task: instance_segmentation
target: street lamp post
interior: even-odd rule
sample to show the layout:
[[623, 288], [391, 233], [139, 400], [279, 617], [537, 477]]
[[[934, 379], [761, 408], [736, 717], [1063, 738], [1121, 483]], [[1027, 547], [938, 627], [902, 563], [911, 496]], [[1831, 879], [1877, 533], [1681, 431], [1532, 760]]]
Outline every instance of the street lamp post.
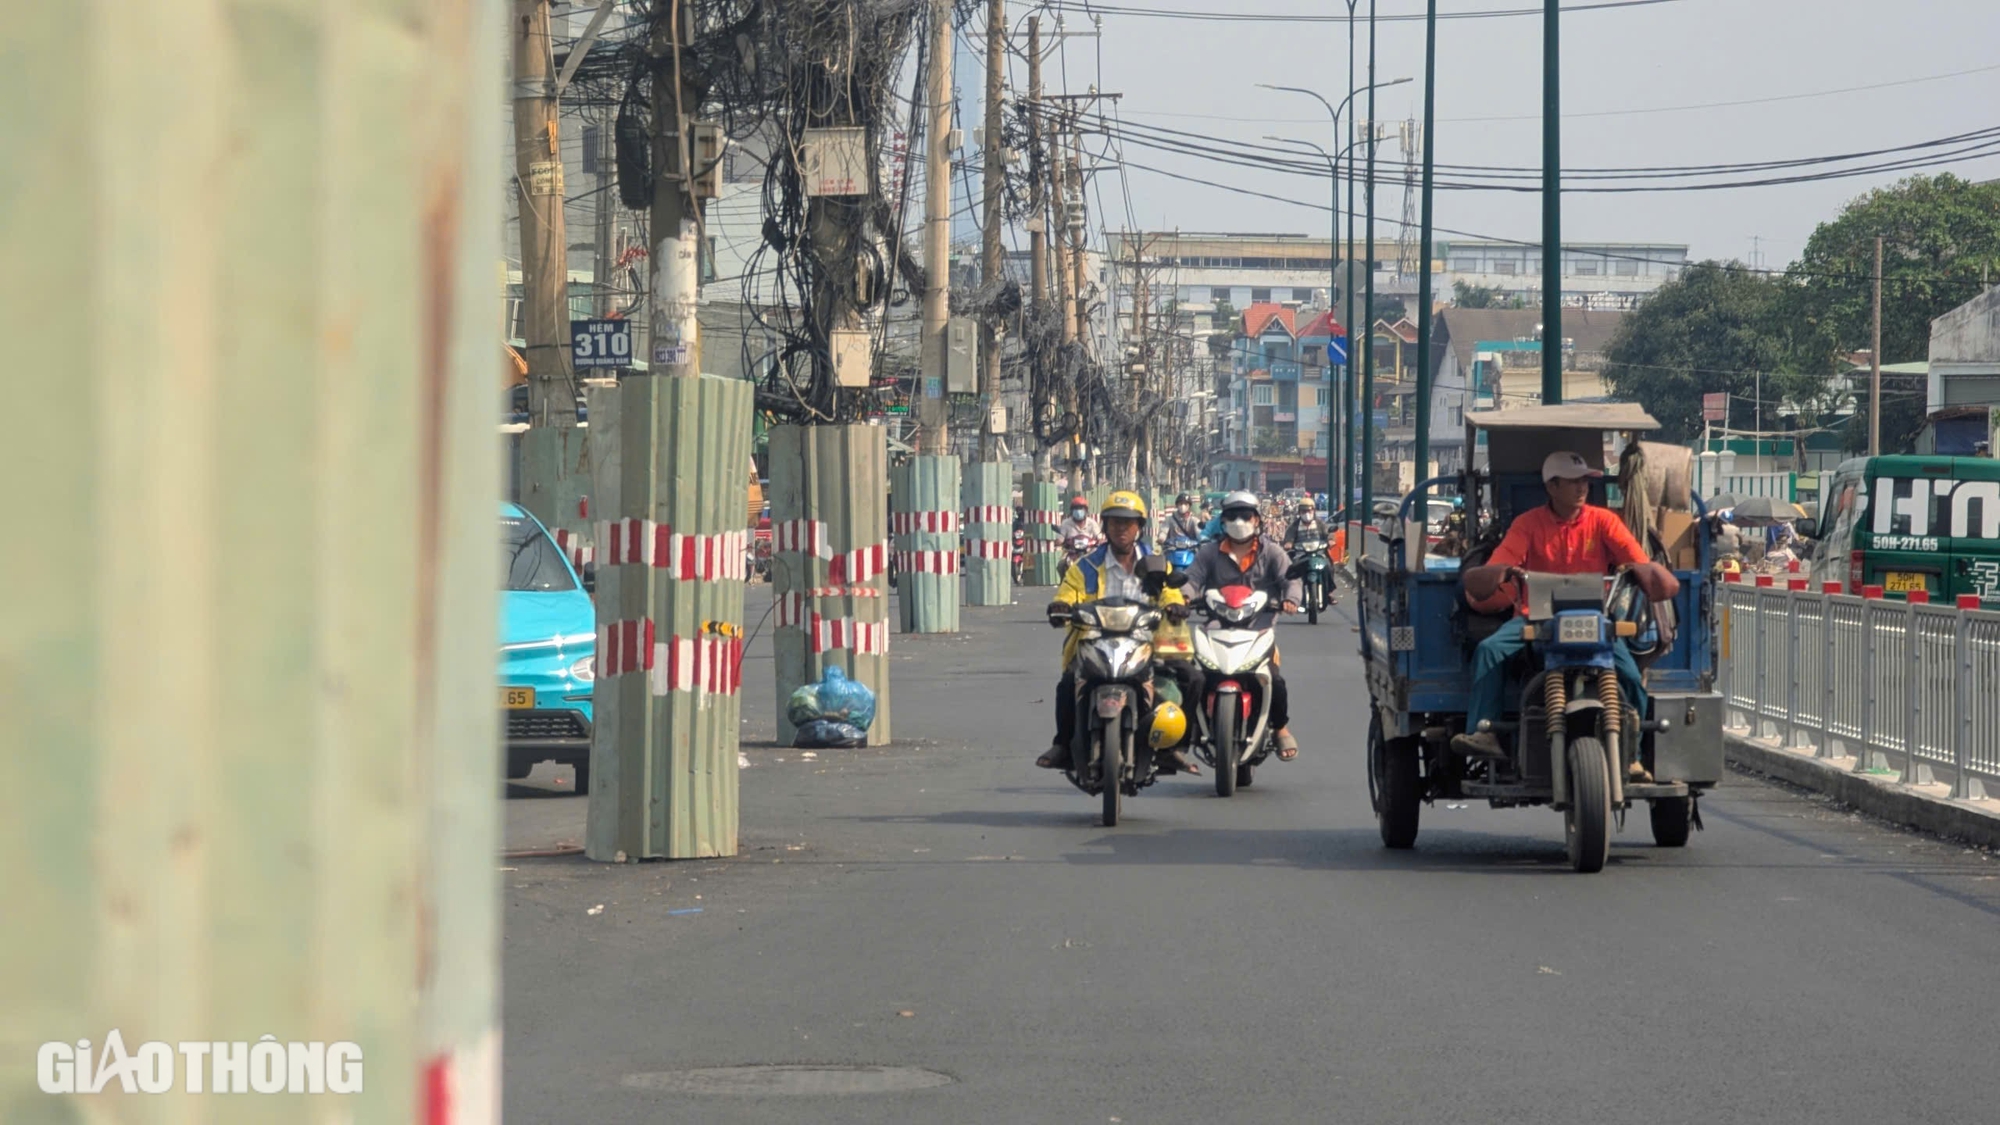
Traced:
[[[1352, 537], [1362, 541], [1349, 546], [1349, 560], [1358, 575], [1358, 559], [1366, 538], [1365, 529], [1371, 520], [1374, 447], [1373, 405], [1374, 378], [1372, 322], [1373, 318], [1375, 234], [1375, 160], [1376, 140], [1375, 77], [1376, 55], [1376, 2], [1369, 0], [1368, 64], [1369, 93], [1365, 192], [1367, 269], [1364, 293], [1364, 333], [1361, 349], [1362, 393], [1362, 450], [1360, 462], [1359, 536]], [[1349, 524], [1356, 524], [1355, 511], [1350, 507]], [[1350, 496], [1342, 498], [1344, 503], [1354, 503]]]
[[[1352, 90], [1336, 107], [1320, 94], [1308, 88], [1262, 83], [1255, 84], [1261, 88], [1307, 95], [1318, 101], [1329, 112], [1333, 144], [1339, 146], [1339, 124], [1341, 117], [1357, 94], [1411, 82], [1412, 78], [1407, 76], [1380, 83], [1372, 83], [1361, 90]], [[1336, 157], [1329, 160], [1332, 189], [1332, 212], [1330, 228], [1330, 273], [1329, 312], [1331, 308], [1332, 292], [1338, 285], [1340, 259], [1339, 248], [1339, 206], [1337, 161]], [[1348, 324], [1349, 338], [1348, 388], [1342, 395], [1343, 406], [1348, 412], [1346, 435], [1350, 440], [1354, 433], [1352, 411], [1353, 388], [1352, 375], [1352, 326]], [[1347, 442], [1343, 442], [1343, 503], [1352, 495], [1353, 458]], [[1332, 463], [1336, 413], [1329, 410], [1328, 425], [1329, 490], [1333, 484]], [[1327, 150], [1313, 144], [1324, 155]], [[1288, 143], [1303, 144], [1308, 142], [1288, 141]], [[1350, 309], [1348, 320], [1352, 319], [1350, 294]], [[1341, 152], [1351, 151], [1351, 146]]]

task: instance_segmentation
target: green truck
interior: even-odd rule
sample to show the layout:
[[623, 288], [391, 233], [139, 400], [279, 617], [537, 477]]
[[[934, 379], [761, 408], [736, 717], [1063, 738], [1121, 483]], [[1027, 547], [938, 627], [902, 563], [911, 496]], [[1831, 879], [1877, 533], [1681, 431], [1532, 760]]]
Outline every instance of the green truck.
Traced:
[[1925, 590], [1933, 601], [1948, 602], [1965, 593], [1987, 598], [2000, 597], [2000, 460], [1975, 457], [1893, 455], [1846, 460], [1828, 477], [1823, 474], [1817, 531], [1821, 540], [1811, 570], [1814, 583], [1839, 582], [1848, 593], [1860, 594], [1867, 585], [1881, 586], [1885, 596], [1902, 598], [1912, 591]]

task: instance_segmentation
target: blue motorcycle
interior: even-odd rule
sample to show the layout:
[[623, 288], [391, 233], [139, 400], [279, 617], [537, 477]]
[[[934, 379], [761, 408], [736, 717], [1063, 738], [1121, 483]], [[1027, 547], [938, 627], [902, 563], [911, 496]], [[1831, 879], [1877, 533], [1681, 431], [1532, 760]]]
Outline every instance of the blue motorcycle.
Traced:
[[1195, 540], [1180, 536], [1176, 536], [1166, 540], [1165, 553], [1168, 562], [1176, 570], [1181, 570], [1192, 566], [1198, 545]]
[[1304, 605], [1309, 624], [1316, 624], [1320, 613], [1333, 603], [1333, 567], [1328, 554], [1328, 542], [1324, 530], [1315, 529], [1300, 534], [1294, 547], [1292, 561], [1287, 577], [1300, 579], [1303, 587]]

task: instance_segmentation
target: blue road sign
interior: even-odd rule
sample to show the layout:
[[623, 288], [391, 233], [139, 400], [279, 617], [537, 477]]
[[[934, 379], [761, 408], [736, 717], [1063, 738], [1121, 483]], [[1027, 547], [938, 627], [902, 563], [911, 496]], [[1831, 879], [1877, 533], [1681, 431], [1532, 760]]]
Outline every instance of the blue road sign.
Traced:
[[623, 368], [631, 365], [630, 321], [622, 319], [570, 320], [573, 367], [581, 369], [592, 368]]
[[1329, 342], [1327, 352], [1328, 364], [1335, 366], [1346, 366], [1348, 359], [1348, 340], [1345, 335], [1332, 337]]

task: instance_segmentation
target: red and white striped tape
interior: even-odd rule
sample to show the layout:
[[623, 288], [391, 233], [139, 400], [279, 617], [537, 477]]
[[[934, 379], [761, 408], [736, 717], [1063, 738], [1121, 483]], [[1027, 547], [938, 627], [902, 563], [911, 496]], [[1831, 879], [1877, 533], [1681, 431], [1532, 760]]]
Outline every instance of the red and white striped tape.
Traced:
[[827, 616], [809, 608], [807, 594], [793, 594], [779, 600], [777, 607], [777, 623], [779, 628], [800, 628], [806, 630], [809, 652], [816, 653], [839, 648], [867, 655], [884, 655], [887, 651], [889, 631], [886, 622], [859, 622], [851, 618]]
[[554, 531], [554, 539], [558, 547], [569, 559], [572, 565], [580, 572], [588, 562], [594, 561], [594, 548], [589, 537], [564, 529], [559, 528]]
[[886, 622], [858, 622], [850, 618], [829, 618], [813, 613], [807, 633], [809, 651], [815, 654], [838, 649], [844, 649], [859, 655], [886, 655], [888, 651], [889, 629]]
[[960, 573], [959, 554], [955, 551], [906, 551], [897, 553], [897, 562], [899, 570], [905, 573], [916, 573], [954, 575]]
[[1011, 557], [1012, 545], [1011, 540], [970, 539], [966, 541], [968, 554], [985, 559], [1003, 559]]
[[888, 546], [885, 541], [830, 557], [827, 580], [836, 584], [865, 582], [887, 571]]
[[959, 518], [956, 512], [946, 510], [940, 511], [902, 512], [892, 514], [892, 534], [903, 535], [922, 533], [947, 534], [959, 531]]
[[1011, 512], [1007, 507], [996, 505], [973, 506], [965, 512], [966, 521], [970, 523], [1011, 523]]
[[827, 526], [823, 521], [796, 519], [776, 524], [774, 528], [774, 549], [780, 551], [798, 551], [823, 558], [830, 557], [831, 550], [827, 535]]
[[747, 530], [705, 535], [675, 533], [670, 525], [637, 518], [600, 522], [598, 541], [606, 545], [605, 565], [647, 565], [667, 570], [671, 577], [681, 580], [743, 580], [747, 578], [746, 555], [751, 538]]
[[699, 696], [736, 694], [740, 686], [741, 638], [709, 635], [656, 640], [654, 624], [649, 618], [614, 622], [600, 626], [597, 653], [597, 676], [606, 679], [643, 671], [648, 677], [650, 695], [661, 696], [673, 691], [691, 692]]

